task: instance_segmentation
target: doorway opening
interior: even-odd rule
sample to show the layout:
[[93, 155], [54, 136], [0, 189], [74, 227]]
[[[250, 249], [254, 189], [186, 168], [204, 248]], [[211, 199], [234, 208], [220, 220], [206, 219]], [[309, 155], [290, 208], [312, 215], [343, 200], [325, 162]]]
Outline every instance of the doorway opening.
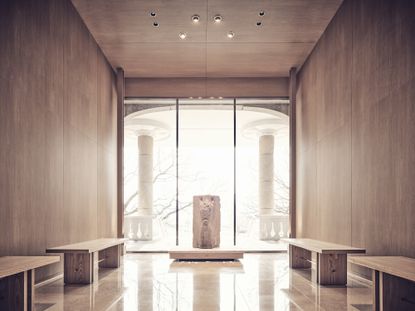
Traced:
[[276, 251], [286, 249], [278, 239], [289, 236], [289, 130], [288, 99], [144, 99], [134, 98], [125, 101], [124, 156], [124, 235], [131, 240], [127, 244], [127, 251], [167, 251], [176, 245], [192, 247], [193, 195], [214, 195], [220, 197], [220, 233], [221, 247], [237, 246], [247, 251]]

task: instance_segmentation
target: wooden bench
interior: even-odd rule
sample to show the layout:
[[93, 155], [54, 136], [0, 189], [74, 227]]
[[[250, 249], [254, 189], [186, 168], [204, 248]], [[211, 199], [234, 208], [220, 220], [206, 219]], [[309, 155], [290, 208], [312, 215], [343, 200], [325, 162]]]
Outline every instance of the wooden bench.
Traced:
[[347, 254], [352, 253], [365, 253], [365, 249], [359, 248], [309, 239], [281, 239], [289, 244], [289, 266], [293, 269], [304, 269], [311, 268], [312, 274], [312, 281], [322, 285], [346, 285], [347, 281]]
[[35, 274], [34, 269], [56, 263], [60, 261], [60, 256], [6, 256], [4, 257], [0, 257], [0, 310], [34, 310], [34, 288]]
[[88, 241], [50, 248], [45, 251], [48, 253], [64, 253], [64, 282], [67, 284], [89, 284], [97, 280], [98, 267], [109, 268], [118, 268], [120, 265], [120, 260], [123, 244], [128, 239], [107, 238]]
[[372, 269], [373, 295], [373, 302], [374, 306], [373, 310], [415, 310], [415, 259], [397, 256], [349, 256], [349, 263], [355, 264], [361, 266]]

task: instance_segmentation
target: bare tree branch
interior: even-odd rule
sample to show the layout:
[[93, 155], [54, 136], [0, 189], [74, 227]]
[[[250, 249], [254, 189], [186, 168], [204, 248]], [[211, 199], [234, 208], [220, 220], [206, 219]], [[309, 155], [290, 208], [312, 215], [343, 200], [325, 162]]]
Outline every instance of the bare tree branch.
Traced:
[[[174, 214], [175, 214], [176, 210], [172, 210], [174, 211], [170, 211], [169, 213], [162, 217], [162, 221], [163, 220], [167, 219], [170, 216]], [[179, 211], [184, 209], [192, 205], [192, 202], [189, 202], [185, 204], [178, 208], [180, 209], [178, 209]]]

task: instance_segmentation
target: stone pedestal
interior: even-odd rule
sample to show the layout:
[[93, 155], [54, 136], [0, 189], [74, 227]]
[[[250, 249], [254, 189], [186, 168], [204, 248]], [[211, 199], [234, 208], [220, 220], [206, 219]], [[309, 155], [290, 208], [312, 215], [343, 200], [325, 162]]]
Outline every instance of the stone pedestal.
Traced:
[[219, 196], [205, 195], [201, 196], [193, 196], [193, 247], [198, 248], [211, 249], [209, 248], [219, 247], [220, 243], [220, 200]]

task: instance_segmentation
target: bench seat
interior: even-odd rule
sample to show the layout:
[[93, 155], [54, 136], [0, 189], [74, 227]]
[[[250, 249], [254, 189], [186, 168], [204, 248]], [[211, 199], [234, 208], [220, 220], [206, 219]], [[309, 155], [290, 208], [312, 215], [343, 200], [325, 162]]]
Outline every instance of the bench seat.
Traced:
[[290, 239], [281, 239], [285, 242], [289, 244], [289, 266], [293, 269], [304, 269], [311, 268], [312, 274], [312, 281], [322, 285], [345, 285], [347, 282], [347, 254], [365, 253], [365, 249], [310, 239], [292, 238]]
[[35, 269], [59, 262], [61, 258], [58, 256], [5, 256], [0, 258], [0, 310], [34, 310], [34, 293]]
[[353, 264], [372, 269], [373, 297], [374, 310], [415, 310], [415, 259], [406, 257], [396, 256], [350, 256], [348, 261]]
[[123, 244], [129, 239], [121, 238], [107, 238], [101, 239], [87, 241], [49, 248], [45, 251], [48, 253], [64, 253], [64, 282], [67, 284], [89, 284], [97, 280], [97, 273], [98, 267], [107, 268], [118, 268], [120, 265], [120, 261]]
[[128, 239], [124, 238], [118, 239], [120, 238], [102, 238], [104, 239], [99, 239], [70, 244], [62, 246], [54, 247], [47, 249], [47, 253], [91, 253], [103, 250], [104, 249], [119, 245], [125, 243]]

